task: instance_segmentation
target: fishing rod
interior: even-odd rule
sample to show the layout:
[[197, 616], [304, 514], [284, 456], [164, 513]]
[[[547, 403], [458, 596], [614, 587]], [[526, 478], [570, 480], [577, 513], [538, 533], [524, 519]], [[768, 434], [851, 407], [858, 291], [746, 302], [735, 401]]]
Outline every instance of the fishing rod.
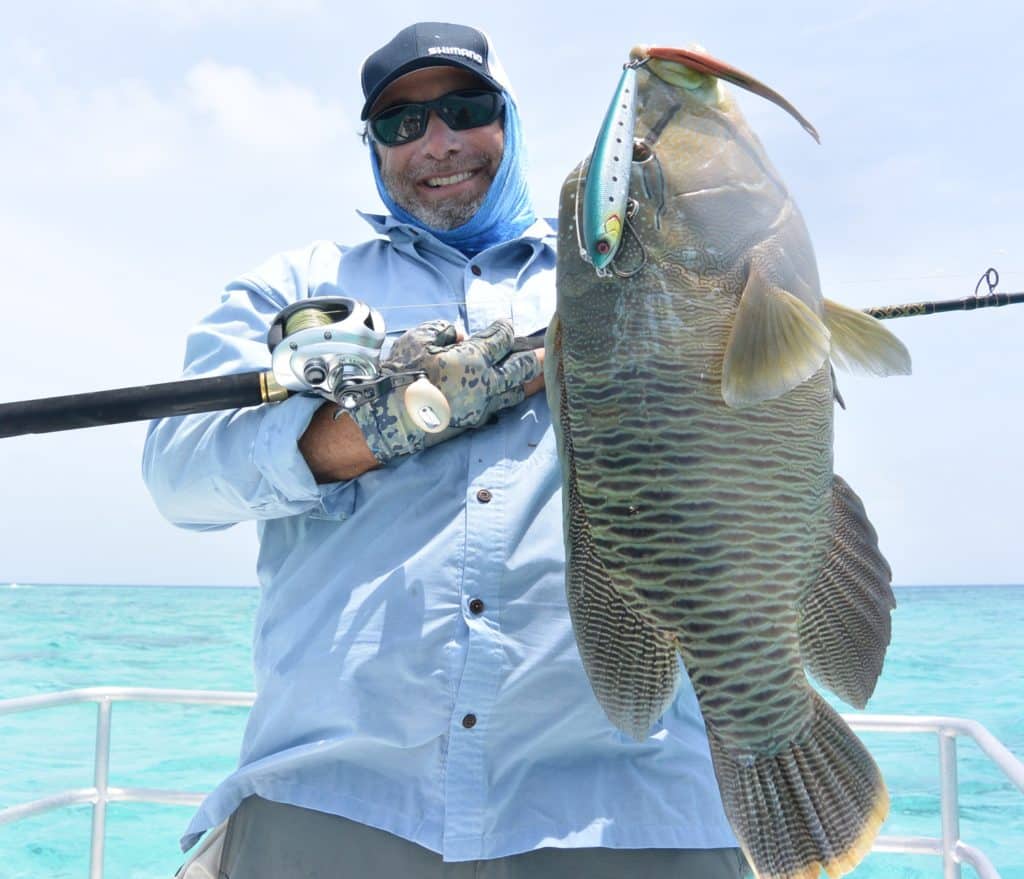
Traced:
[[[959, 299], [872, 307], [863, 309], [864, 312], [880, 320], [957, 311], [972, 311], [978, 309], [1024, 303], [1024, 292], [998, 293], [994, 290], [999, 284], [999, 275], [996, 269], [989, 267], [976, 284], [974, 295]], [[984, 282], [988, 288], [988, 294], [979, 295], [979, 289]]]
[[[288, 306], [275, 317], [267, 337], [272, 359], [271, 369], [0, 404], [0, 438], [92, 427], [194, 413], [240, 408], [281, 401], [295, 394], [319, 395], [348, 411], [385, 392], [405, 388], [407, 410], [415, 415], [425, 407], [436, 412], [447, 410], [447, 403], [421, 372], [381, 374], [380, 354], [385, 338], [385, 324], [379, 312], [360, 301], [344, 297], [318, 297]], [[879, 320], [1024, 303], [1024, 292], [997, 293], [998, 272], [991, 267], [981, 276], [973, 296], [961, 299], [871, 307], [862, 310]], [[540, 347], [543, 336], [517, 337], [513, 351]], [[420, 426], [428, 432], [437, 432], [436, 422], [427, 416]], [[983, 282], [989, 287], [987, 295], [977, 295]]]
[[447, 401], [420, 370], [382, 374], [378, 366], [386, 329], [380, 313], [363, 302], [345, 297], [321, 297], [296, 303], [277, 313], [266, 338], [272, 357], [271, 369], [0, 404], [0, 438], [130, 422], [162, 417], [245, 407], [281, 401], [297, 393], [322, 396], [347, 411], [392, 390], [401, 390], [410, 418], [428, 434], [447, 428], [450, 412]]

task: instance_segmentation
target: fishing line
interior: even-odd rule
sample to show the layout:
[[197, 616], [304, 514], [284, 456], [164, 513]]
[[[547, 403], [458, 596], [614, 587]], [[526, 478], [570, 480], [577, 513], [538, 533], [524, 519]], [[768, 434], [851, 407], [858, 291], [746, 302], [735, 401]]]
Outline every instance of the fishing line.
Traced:
[[[960, 310], [969, 311], [978, 309], [1024, 303], [1024, 291], [1000, 293], [996, 289], [1000, 280], [999, 272], [990, 266], [979, 278], [973, 295], [961, 299], [917, 302], [892, 305], [868, 307], [860, 310], [879, 319], [890, 319], [898, 317], [926, 315]], [[383, 312], [442, 306], [466, 307], [466, 302], [462, 300], [440, 300], [427, 303], [378, 306], [377, 310]], [[902, 278], [880, 279], [876, 282], [882, 283], [892, 280], [926, 280], [933, 276], [927, 276], [920, 278]], [[977, 295], [983, 283], [987, 286], [988, 292], [984, 295]], [[833, 282], [835, 283], [867, 283], [869, 282]], [[965, 275], [957, 277], [970, 277]]]

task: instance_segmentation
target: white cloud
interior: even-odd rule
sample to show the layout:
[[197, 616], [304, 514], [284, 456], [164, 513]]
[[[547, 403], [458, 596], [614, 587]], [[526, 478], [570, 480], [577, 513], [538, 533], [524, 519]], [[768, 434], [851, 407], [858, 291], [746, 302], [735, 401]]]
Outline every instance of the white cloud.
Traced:
[[185, 132], [186, 122], [178, 108], [157, 96], [143, 81], [125, 79], [102, 87], [84, 91], [51, 82], [11, 83], [0, 91], [0, 122], [6, 130], [16, 132], [17, 136], [9, 139], [2, 151], [4, 158], [2, 174], [22, 183], [44, 179], [89, 178], [107, 180], [130, 180], [151, 175], [168, 165]]
[[259, 15], [285, 15], [292, 18], [317, 12], [322, 8], [321, 0], [143, 0], [117, 0], [118, 5], [137, 11], [140, 7], [148, 9], [160, 17], [165, 24], [178, 27], [197, 27], [207, 24], [246, 19]]
[[346, 125], [346, 116], [340, 104], [320, 99], [313, 92], [288, 82], [262, 80], [246, 68], [224, 65], [211, 61], [203, 61], [189, 70], [186, 80], [192, 105], [209, 116], [222, 134], [235, 141], [253, 147], [275, 151], [295, 152], [319, 148], [335, 138]]
[[278, 161], [308, 160], [320, 149], [338, 150], [338, 136], [356, 130], [340, 103], [321, 99], [311, 90], [279, 78], [259, 76], [247, 68], [226, 66], [209, 59], [194, 65], [177, 85], [164, 90], [144, 80], [127, 78], [86, 87], [58, 78], [44, 56], [37, 52], [34, 67], [23, 69], [18, 77], [0, 85], [0, 128], [16, 135], [0, 139], [0, 184], [24, 192], [54, 191], [64, 187], [129, 184], [190, 169], [193, 174], [226, 162], [236, 170], [250, 158], [259, 164], [271, 155]]

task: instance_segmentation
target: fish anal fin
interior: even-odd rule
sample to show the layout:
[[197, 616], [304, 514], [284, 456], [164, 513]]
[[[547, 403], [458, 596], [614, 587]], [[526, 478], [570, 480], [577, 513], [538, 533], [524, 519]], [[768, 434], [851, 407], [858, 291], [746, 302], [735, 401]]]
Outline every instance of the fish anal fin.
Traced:
[[911, 356], [903, 343], [878, 320], [862, 311], [825, 299], [825, 321], [831, 334], [831, 359], [839, 367], [850, 372], [881, 377], [896, 375], [909, 375], [911, 371]]
[[876, 535], [859, 498], [841, 477], [834, 475], [832, 498], [832, 536], [825, 564], [817, 579], [801, 598], [799, 636], [803, 661], [814, 678], [852, 706], [862, 709], [873, 692], [882, 668], [891, 633], [891, 613], [896, 604], [891, 585], [891, 569], [879, 549]]
[[722, 395], [727, 405], [734, 408], [751, 405], [780, 396], [805, 381], [822, 366], [830, 350], [829, 331], [816, 314], [797, 297], [785, 290], [764, 280], [756, 266], [752, 266], [737, 311], [723, 362]]

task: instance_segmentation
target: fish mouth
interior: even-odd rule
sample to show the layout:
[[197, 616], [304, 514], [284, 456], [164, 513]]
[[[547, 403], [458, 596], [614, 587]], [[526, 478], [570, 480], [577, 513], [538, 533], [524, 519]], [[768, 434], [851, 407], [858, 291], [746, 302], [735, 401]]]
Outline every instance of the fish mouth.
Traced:
[[671, 84], [693, 89], [700, 81], [694, 74], [701, 74], [726, 81], [760, 96], [779, 106], [796, 119], [815, 140], [820, 143], [820, 137], [814, 126], [783, 96], [751, 75], [703, 52], [688, 49], [654, 46], [637, 46], [632, 49], [630, 55], [632, 61], [646, 64], [653, 74]]

